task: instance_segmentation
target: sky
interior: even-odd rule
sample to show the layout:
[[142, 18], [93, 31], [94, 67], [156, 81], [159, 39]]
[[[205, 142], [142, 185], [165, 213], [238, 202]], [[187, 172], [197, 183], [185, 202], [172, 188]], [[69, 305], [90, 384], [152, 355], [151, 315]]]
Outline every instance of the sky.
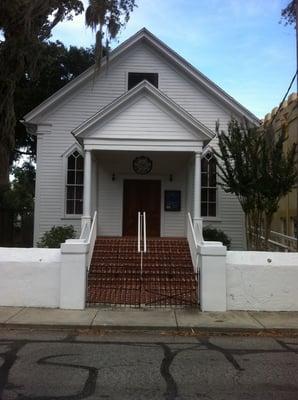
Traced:
[[[295, 30], [293, 26], [286, 27], [279, 23], [281, 10], [290, 0], [137, 0], [138, 7], [134, 10], [129, 21], [112, 46], [112, 49], [142, 28], [145, 27], [233, 97], [257, 116], [261, 118], [279, 104], [287, 90], [296, 69], [296, 53]], [[54, 29], [52, 40], [60, 40], [66, 45], [71, 45], [88, 47], [94, 43], [94, 33], [84, 25], [84, 15], [80, 15], [73, 20], [61, 23]], [[295, 83], [290, 92], [296, 91]], [[87, 5], [87, 0], [83, 1]]]

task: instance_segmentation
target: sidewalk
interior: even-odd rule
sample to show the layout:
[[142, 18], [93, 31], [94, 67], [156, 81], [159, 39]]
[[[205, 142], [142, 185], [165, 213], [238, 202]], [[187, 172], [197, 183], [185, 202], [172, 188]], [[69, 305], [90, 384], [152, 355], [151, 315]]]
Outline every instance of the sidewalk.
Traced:
[[73, 329], [77, 328], [134, 329], [140, 329], [145, 330], [149, 329], [186, 330], [190, 329], [211, 331], [230, 332], [244, 331], [253, 332], [278, 330], [279, 331], [298, 331], [298, 312], [259, 312], [231, 311], [223, 313], [213, 312], [203, 312], [193, 309], [150, 309], [114, 308], [87, 308], [82, 311], [78, 311], [55, 309], [14, 307], [0, 307], [0, 327], [32, 327], [69, 328]]

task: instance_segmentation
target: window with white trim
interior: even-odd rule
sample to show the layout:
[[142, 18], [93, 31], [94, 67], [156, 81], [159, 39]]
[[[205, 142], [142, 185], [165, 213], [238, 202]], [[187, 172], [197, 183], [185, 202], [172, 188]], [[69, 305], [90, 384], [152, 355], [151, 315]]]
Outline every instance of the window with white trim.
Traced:
[[216, 217], [217, 211], [217, 196], [216, 173], [216, 161], [212, 153], [208, 152], [201, 161], [201, 217]]
[[71, 215], [79, 215], [83, 213], [83, 196], [84, 174], [84, 159], [82, 155], [75, 149], [67, 158], [67, 166], [66, 189], [66, 214]]

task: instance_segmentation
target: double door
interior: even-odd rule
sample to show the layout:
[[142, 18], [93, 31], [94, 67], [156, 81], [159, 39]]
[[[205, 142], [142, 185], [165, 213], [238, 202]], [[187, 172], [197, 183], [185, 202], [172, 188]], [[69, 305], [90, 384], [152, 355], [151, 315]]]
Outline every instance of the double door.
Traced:
[[161, 202], [161, 181], [157, 180], [124, 180], [123, 195], [123, 236], [137, 236], [137, 215], [139, 211], [146, 212], [147, 230], [147, 237], [156, 237], [160, 236], [160, 224]]

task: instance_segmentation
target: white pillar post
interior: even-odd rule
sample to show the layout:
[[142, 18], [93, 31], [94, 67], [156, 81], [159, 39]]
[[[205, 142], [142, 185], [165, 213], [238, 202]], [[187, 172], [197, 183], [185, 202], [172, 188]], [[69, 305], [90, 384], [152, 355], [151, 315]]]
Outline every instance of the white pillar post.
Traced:
[[82, 310], [85, 308], [86, 298], [87, 274], [87, 258], [89, 249], [89, 245], [84, 242], [84, 240], [76, 239], [70, 239], [61, 244], [61, 259], [60, 282], [60, 308], [65, 309], [77, 309]]
[[193, 218], [194, 222], [199, 222], [197, 223], [202, 224], [201, 213], [201, 153], [197, 152], [195, 153], [194, 164], [194, 186], [193, 213]]
[[202, 311], [211, 311], [218, 312], [227, 310], [227, 299], [226, 276], [226, 247], [218, 243], [207, 242], [203, 245], [199, 245], [199, 250], [200, 282], [200, 287], [199, 291], [200, 295], [200, 305]]
[[85, 151], [84, 160], [84, 185], [83, 206], [82, 226], [82, 228], [85, 223], [86, 222], [90, 224], [91, 226], [91, 193], [92, 171], [92, 158], [90, 149]]

